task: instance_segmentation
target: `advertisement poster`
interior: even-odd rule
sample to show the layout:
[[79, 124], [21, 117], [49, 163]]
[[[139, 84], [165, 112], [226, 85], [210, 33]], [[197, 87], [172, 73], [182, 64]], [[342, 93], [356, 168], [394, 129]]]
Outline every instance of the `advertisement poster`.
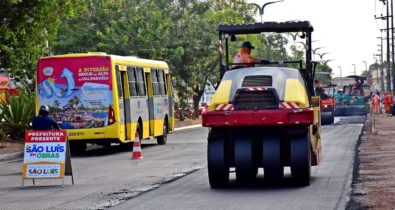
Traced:
[[28, 130], [25, 135], [24, 159], [23, 164], [23, 178], [63, 178], [64, 176], [66, 156], [66, 146], [67, 134], [65, 130], [38, 131]]
[[37, 76], [38, 100], [39, 105], [47, 105], [51, 108], [51, 113], [62, 129], [95, 128], [107, 126], [109, 108], [113, 105], [112, 96], [111, 61], [109, 56], [91, 56], [89, 57], [50, 58], [41, 59], [39, 62]]

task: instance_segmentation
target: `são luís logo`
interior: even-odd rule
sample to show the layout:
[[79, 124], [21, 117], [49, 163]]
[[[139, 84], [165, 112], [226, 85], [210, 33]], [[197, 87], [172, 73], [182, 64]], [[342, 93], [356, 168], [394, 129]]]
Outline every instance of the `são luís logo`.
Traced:
[[48, 146], [41, 146], [34, 144], [32, 145], [26, 145], [25, 147], [25, 151], [30, 157], [43, 158], [59, 158], [61, 153], [65, 151], [65, 146], [59, 144], [55, 145]]

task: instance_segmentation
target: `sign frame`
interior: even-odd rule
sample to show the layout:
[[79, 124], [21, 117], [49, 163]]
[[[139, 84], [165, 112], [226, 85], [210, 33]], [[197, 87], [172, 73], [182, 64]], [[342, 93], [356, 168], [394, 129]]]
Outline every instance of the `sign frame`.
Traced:
[[67, 136], [67, 130], [26, 130], [25, 135], [25, 141], [23, 165], [22, 176], [22, 186], [23, 188], [25, 179], [32, 179], [34, 186], [35, 184], [35, 179], [62, 179], [61, 187], [64, 187], [64, 182], [65, 176], [71, 176], [72, 184], [74, 184], [74, 179], [72, 171], [70, 153], [69, 144]]

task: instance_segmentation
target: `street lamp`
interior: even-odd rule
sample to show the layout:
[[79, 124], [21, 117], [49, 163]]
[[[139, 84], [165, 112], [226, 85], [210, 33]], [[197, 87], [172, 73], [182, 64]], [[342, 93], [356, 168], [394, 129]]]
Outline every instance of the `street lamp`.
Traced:
[[318, 47], [312, 50], [314, 57], [314, 61], [315, 59], [316, 51], [320, 49], [326, 48], [324, 47]]
[[342, 87], [342, 68], [343, 67], [339, 66], [338, 67], [340, 71], [340, 84]]
[[320, 63], [322, 61], [322, 64], [323, 62], [326, 66], [328, 62], [333, 61], [335, 60], [333, 59], [328, 59], [328, 60], [320, 60]]
[[325, 48], [326, 47], [318, 47], [314, 49], [313, 50], [313, 54], [317, 54], [316, 53], [317, 50]]
[[320, 58], [322, 61], [323, 56], [331, 53], [329, 52], [324, 52], [326, 53], [323, 53], [319, 54], [321, 53], [316, 53]]
[[[296, 42], [299, 43], [303, 45], [304, 49], [307, 49], [307, 47], [305, 43], [300, 41]], [[320, 40], [313, 40], [310, 42], [315, 42]]]
[[364, 64], [365, 62], [365, 71], [368, 72], [367, 62], [366, 61], [362, 61]]
[[356, 75], [356, 64], [352, 64], [354, 67], [354, 75]]
[[261, 17], [261, 22], [263, 22], [263, 16], [265, 7], [271, 4], [278, 3], [278, 2], [282, 2], [285, 0], [277, 0], [279, 1], [274, 1], [268, 2], [262, 5], [262, 7], [259, 5], [255, 3], [251, 3], [248, 5], [252, 5], [256, 7], [257, 7]]

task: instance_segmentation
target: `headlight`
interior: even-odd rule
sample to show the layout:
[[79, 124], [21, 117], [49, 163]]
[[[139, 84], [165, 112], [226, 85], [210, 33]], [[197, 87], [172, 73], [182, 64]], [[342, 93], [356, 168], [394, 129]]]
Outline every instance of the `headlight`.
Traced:
[[324, 108], [327, 108], [328, 106], [329, 105], [324, 105]]

